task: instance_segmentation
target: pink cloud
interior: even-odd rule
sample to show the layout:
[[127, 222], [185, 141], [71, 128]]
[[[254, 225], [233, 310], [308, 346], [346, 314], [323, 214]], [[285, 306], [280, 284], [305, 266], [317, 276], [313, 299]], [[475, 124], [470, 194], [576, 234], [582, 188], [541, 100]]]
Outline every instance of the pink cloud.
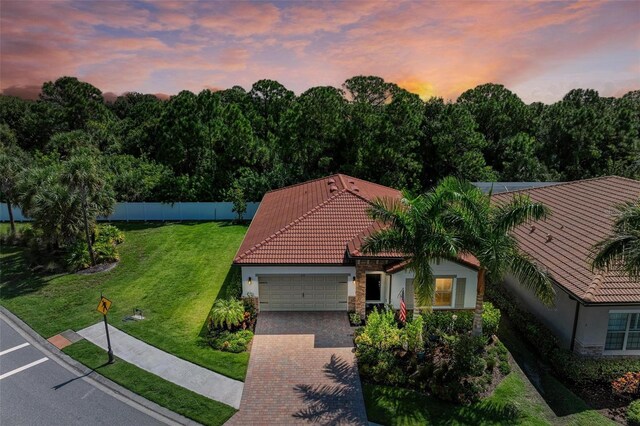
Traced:
[[[2, 60], [0, 79], [3, 92], [26, 93], [43, 82], [65, 75], [75, 75], [107, 91], [118, 93], [124, 91], [171, 92], [186, 88], [197, 91], [209, 83], [214, 87], [248, 86], [260, 78], [273, 78], [300, 92], [314, 85], [340, 85], [344, 79], [360, 74], [379, 75], [425, 97], [432, 95], [454, 98], [468, 88], [489, 81], [522, 87], [544, 75], [552, 75], [602, 51], [614, 51], [626, 59], [610, 65], [614, 76], [606, 82], [591, 79], [605, 95], [616, 93], [637, 81], [640, 44], [640, 10], [635, 2], [521, 2], [434, 1], [429, 3], [408, 1], [300, 2], [295, 3], [162, 1], [39, 2], [3, 0], [0, 33]], [[575, 73], [586, 75], [588, 70], [576, 69]]]
[[237, 2], [228, 7], [224, 3], [213, 2], [208, 4], [207, 10], [209, 13], [197, 19], [197, 24], [206, 29], [211, 30], [228, 35], [241, 36], [248, 36], [267, 33], [273, 29], [280, 19], [280, 11], [276, 6], [266, 3], [259, 3]]

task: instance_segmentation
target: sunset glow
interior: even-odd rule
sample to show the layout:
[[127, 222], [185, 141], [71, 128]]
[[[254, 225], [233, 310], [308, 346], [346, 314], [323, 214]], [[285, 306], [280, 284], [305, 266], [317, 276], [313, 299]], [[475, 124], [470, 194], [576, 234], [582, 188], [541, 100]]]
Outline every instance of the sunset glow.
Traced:
[[260, 78], [275, 79], [299, 94], [311, 86], [338, 85], [353, 75], [378, 75], [426, 98], [436, 96], [452, 99], [467, 89], [486, 82], [502, 83], [527, 101], [554, 102], [570, 89], [578, 87], [594, 88], [607, 97], [640, 88], [640, 1], [529, 2], [419, 2], [415, 1], [273, 2], [115, 1], [1, 1], [1, 52], [0, 87], [5, 94], [35, 96], [43, 82], [65, 75], [77, 76], [105, 91], [118, 94], [128, 91], [174, 94], [184, 89], [198, 92], [206, 88], [227, 88], [238, 84], [247, 89]]

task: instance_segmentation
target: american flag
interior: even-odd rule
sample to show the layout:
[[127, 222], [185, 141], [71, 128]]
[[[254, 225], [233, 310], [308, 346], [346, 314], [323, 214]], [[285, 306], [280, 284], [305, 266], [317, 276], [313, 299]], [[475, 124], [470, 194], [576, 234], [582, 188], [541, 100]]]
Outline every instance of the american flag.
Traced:
[[399, 318], [402, 323], [406, 322], [407, 313], [406, 306], [404, 299], [404, 288], [401, 292], [400, 297], [400, 305]]

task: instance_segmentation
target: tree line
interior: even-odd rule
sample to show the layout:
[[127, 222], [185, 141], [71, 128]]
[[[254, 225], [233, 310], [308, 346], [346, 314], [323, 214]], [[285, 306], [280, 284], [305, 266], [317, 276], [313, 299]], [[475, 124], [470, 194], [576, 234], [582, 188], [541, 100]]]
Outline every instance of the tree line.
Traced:
[[[28, 181], [37, 182], [39, 177], [64, 188], [65, 180], [50, 178], [79, 152], [84, 161], [93, 161], [110, 193], [118, 201], [215, 201], [235, 199], [258, 201], [267, 190], [337, 172], [342, 172], [393, 187], [423, 192], [448, 175], [472, 181], [525, 181], [570, 180], [613, 174], [640, 179], [640, 89], [618, 98], [601, 97], [595, 89], [573, 89], [555, 104], [524, 103], [518, 96], [499, 84], [484, 84], [464, 92], [455, 102], [433, 97], [425, 101], [394, 84], [372, 75], [349, 78], [341, 87], [314, 87], [297, 96], [277, 81], [259, 80], [247, 91], [238, 86], [221, 91], [182, 92], [164, 101], [150, 94], [127, 93], [107, 103], [98, 88], [69, 76], [44, 84], [37, 102], [0, 95], [0, 137], [3, 155], [31, 170]], [[1, 193], [5, 201], [12, 193], [5, 175]]]

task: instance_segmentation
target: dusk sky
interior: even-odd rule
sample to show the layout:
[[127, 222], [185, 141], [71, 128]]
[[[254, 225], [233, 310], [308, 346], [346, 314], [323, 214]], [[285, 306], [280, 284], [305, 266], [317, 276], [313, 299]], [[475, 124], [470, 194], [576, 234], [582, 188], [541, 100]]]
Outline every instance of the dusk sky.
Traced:
[[195, 91], [240, 85], [248, 90], [258, 79], [275, 79], [298, 94], [313, 86], [327, 85], [338, 86], [353, 75], [378, 75], [426, 98], [434, 95], [454, 100], [462, 91], [485, 82], [502, 83], [526, 101], [555, 102], [572, 88], [593, 88], [605, 96], [619, 96], [632, 89], [640, 89], [640, 1], [529, 2], [393, 1], [294, 2], [98, 1], [1, 1], [1, 50], [0, 87], [5, 94], [35, 94], [43, 82], [65, 75], [76, 76], [106, 92], [122, 93], [128, 91], [175, 94], [184, 89]]

